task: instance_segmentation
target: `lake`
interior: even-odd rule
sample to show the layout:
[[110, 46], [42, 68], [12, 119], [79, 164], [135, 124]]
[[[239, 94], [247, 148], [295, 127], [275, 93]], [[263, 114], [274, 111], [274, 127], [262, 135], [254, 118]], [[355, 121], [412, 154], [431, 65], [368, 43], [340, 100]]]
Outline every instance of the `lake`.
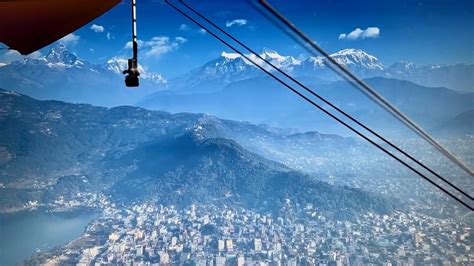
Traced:
[[59, 245], [65, 244], [81, 235], [88, 223], [99, 215], [97, 212], [86, 210], [76, 211], [64, 213], [48, 213], [43, 210], [30, 211], [12, 214], [0, 214], [0, 265], [3, 266], [13, 265], [31, 256], [37, 249], [46, 250]]

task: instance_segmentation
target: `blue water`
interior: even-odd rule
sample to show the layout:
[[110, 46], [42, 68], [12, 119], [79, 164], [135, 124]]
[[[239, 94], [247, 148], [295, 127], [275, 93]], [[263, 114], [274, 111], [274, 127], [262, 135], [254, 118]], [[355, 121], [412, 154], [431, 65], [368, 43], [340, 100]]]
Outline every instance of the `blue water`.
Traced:
[[24, 212], [13, 214], [4, 214], [0, 215], [0, 265], [5, 266], [14, 265], [31, 256], [37, 249], [46, 250], [59, 245], [65, 244], [79, 236], [83, 233], [86, 226], [91, 220], [98, 216], [97, 212], [85, 211], [77, 211], [66, 213], [47, 213], [43, 210], [38, 210], [34, 211]]

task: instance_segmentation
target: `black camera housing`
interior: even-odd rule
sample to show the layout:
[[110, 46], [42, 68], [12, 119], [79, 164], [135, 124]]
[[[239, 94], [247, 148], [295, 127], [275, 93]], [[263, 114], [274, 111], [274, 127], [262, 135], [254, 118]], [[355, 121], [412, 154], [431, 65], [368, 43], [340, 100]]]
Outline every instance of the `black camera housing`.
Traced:
[[128, 87], [138, 87], [139, 85], [139, 80], [138, 76], [132, 75], [127, 75], [125, 78], [125, 85]]
[[139, 76], [137, 59], [133, 58], [132, 59], [128, 59], [128, 69], [122, 72], [125, 74], [127, 74], [125, 78], [125, 85], [128, 87], [138, 87], [139, 85]]

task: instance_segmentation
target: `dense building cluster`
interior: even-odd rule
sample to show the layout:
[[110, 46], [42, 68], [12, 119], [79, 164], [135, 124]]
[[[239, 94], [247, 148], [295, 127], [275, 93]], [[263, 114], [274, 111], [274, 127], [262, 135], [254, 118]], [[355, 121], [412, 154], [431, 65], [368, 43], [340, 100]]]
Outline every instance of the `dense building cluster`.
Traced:
[[194, 265], [365, 265], [369, 264], [384, 265], [416, 265], [420, 264], [449, 265], [457, 264], [472, 265], [474, 261], [474, 255], [471, 250], [472, 240], [471, 227], [458, 221], [436, 219], [413, 213], [396, 212], [390, 215], [377, 215], [369, 213], [353, 220], [337, 221], [330, 219], [310, 205], [297, 212], [288, 201], [277, 214], [263, 214], [239, 207], [231, 207], [223, 205], [194, 205], [181, 209], [171, 206], [164, 206], [150, 203], [137, 205], [126, 209], [109, 206], [105, 209], [104, 214], [89, 225], [82, 237], [47, 254], [34, 258], [33, 262], [101, 264], [165, 265], [169, 264]]

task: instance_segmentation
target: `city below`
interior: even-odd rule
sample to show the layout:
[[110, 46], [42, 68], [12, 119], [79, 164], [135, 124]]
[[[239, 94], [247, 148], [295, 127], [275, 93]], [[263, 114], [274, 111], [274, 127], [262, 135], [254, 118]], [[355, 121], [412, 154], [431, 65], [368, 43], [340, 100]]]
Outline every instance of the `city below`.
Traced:
[[192, 205], [186, 208], [178, 209], [173, 206], [165, 206], [154, 203], [146, 203], [134, 205], [128, 208], [118, 207], [103, 197], [98, 197], [96, 202], [104, 207], [102, 215], [88, 225], [83, 235], [67, 244], [47, 252], [38, 252], [26, 264], [83, 265], [99, 264], [104, 265], [129, 264], [138, 265], [421, 265], [472, 265], [474, 258], [471, 248], [472, 239], [471, 228], [468, 224], [448, 219], [438, 219], [412, 212], [405, 213], [397, 211], [389, 215], [379, 215], [368, 213], [352, 220], [338, 221], [329, 219], [310, 204], [297, 210], [289, 201], [275, 214], [262, 214], [241, 207], [229, 206], [221, 203], [202, 205]]

